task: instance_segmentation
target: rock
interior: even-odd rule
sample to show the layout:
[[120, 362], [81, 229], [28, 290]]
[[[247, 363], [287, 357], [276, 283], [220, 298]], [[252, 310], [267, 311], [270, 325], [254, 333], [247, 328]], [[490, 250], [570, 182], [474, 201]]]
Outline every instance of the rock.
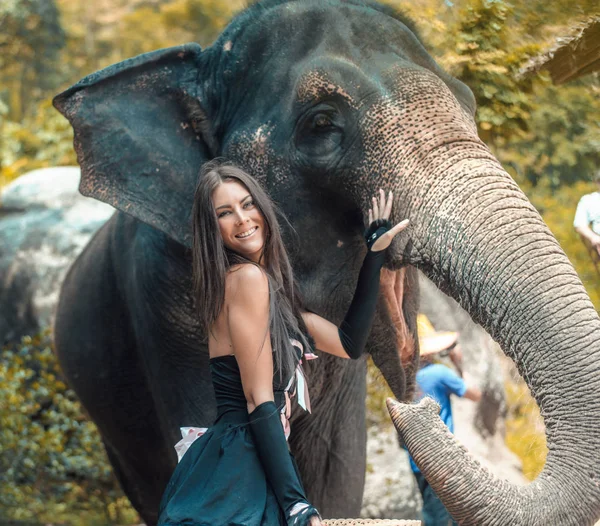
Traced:
[[61, 284], [69, 267], [93, 235], [115, 211], [112, 207], [81, 195], [78, 191], [80, 172], [79, 167], [58, 167], [32, 171], [20, 177], [4, 188], [0, 196], [0, 343], [4, 344], [17, 341], [24, 335], [30, 335], [52, 323]]
[[407, 452], [399, 447], [396, 432], [390, 422], [389, 426], [373, 426], [368, 430], [367, 441], [367, 474], [361, 517], [366, 518], [397, 519], [420, 520], [421, 497], [410, 469]]

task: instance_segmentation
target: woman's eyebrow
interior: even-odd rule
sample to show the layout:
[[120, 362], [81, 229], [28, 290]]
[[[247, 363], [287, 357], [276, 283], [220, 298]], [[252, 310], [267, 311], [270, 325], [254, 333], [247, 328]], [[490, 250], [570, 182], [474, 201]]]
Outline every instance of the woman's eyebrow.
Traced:
[[[218, 210], [224, 208], [231, 208], [231, 205], [227, 204], [225, 204], [215, 208], [215, 210]], [[247, 200], [247, 199], [252, 197], [251, 194], [249, 194], [247, 195], [239, 201], [240, 203], [240, 204]]]

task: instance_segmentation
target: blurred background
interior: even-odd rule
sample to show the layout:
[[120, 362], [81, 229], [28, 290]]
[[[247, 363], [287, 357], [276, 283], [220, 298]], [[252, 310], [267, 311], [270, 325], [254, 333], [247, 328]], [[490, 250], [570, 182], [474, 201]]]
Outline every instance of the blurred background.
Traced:
[[[600, 277], [586, 248], [572, 225], [579, 198], [597, 189], [592, 177], [600, 167], [600, 75], [591, 68], [579, 67], [575, 54], [581, 50], [581, 39], [595, 31], [584, 43], [588, 54], [600, 50], [600, 10], [596, 0], [389, 0], [385, 1], [413, 18], [427, 49], [444, 68], [472, 88], [478, 103], [477, 122], [479, 133], [538, 210], [575, 267], [597, 309], [600, 305]], [[208, 46], [236, 12], [248, 3], [237, 0], [0, 0], [0, 192], [15, 184], [19, 177], [34, 170], [76, 165], [72, 131], [67, 121], [51, 106], [51, 98], [89, 73], [137, 54], [190, 41]], [[0, 362], [0, 524], [133, 524], [139, 520], [116, 483], [96, 431], [68, 386], [64, 384], [52, 353], [51, 334], [43, 316], [28, 324], [20, 321], [37, 315], [19, 307], [12, 266], [18, 251], [0, 243], [0, 323], [2, 351]], [[438, 302], [425, 299], [424, 308], [435, 325], [467, 334], [465, 360], [479, 376], [480, 385], [489, 386], [486, 409], [467, 414], [464, 429], [475, 429], [490, 451], [499, 439], [514, 455], [514, 468], [526, 481], [534, 478], [543, 466], [546, 451], [543, 425], [536, 406], [514, 369], [489, 340], [484, 341], [457, 306], [446, 297], [442, 314]], [[370, 438], [369, 469], [380, 487], [382, 463], [376, 459], [395, 447], [381, 403], [387, 394], [385, 383], [372, 367], [369, 390]], [[404, 508], [381, 505], [381, 495], [370, 494], [369, 481], [363, 515], [417, 514], [418, 501], [413, 488], [406, 488], [408, 497], [394, 496], [414, 503]], [[0, 231], [15, 240], [25, 223], [1, 223], [19, 206], [13, 200], [0, 201]], [[61, 272], [44, 274], [46, 280], [59, 280], [72, 257], [54, 262]], [[36, 267], [38, 252], [20, 253], [21, 267]], [[383, 475], [387, 485], [402, 484], [398, 472]], [[50, 312], [57, 299], [51, 293], [47, 300]], [[52, 190], [42, 182], [37, 187], [41, 194]], [[489, 424], [489, 410], [494, 412], [493, 425]], [[436, 295], [424, 284], [425, 294]], [[51, 221], [51, 215], [35, 221]]]

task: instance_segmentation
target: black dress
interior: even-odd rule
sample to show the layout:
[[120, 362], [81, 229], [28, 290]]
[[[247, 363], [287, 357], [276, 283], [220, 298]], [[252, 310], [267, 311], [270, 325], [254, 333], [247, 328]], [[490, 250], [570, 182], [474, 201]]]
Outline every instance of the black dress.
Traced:
[[[168, 484], [160, 504], [158, 526], [284, 526], [288, 523], [267, 480], [257, 453], [249, 427], [247, 404], [243, 391], [240, 373], [235, 356], [212, 357], [210, 364], [211, 375], [217, 402], [217, 420], [204, 434], [193, 427], [191, 433], [202, 435], [193, 441], [181, 458]], [[304, 402], [305, 409], [310, 410], [305, 381], [300, 365], [295, 374], [285, 386], [274, 385], [275, 402], [280, 411], [285, 433], [289, 436], [290, 397], [299, 390], [299, 401]], [[306, 360], [315, 356], [310, 353], [301, 354], [301, 344], [293, 339], [292, 344]]]

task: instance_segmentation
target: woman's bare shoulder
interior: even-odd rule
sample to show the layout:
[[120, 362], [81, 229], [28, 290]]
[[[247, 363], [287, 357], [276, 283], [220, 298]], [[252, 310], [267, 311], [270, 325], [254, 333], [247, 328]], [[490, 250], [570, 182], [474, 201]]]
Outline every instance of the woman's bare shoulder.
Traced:
[[256, 299], [264, 295], [268, 296], [268, 279], [266, 273], [258, 265], [250, 264], [238, 264], [231, 267], [226, 274], [225, 299], [226, 304], [239, 299], [253, 297]]

